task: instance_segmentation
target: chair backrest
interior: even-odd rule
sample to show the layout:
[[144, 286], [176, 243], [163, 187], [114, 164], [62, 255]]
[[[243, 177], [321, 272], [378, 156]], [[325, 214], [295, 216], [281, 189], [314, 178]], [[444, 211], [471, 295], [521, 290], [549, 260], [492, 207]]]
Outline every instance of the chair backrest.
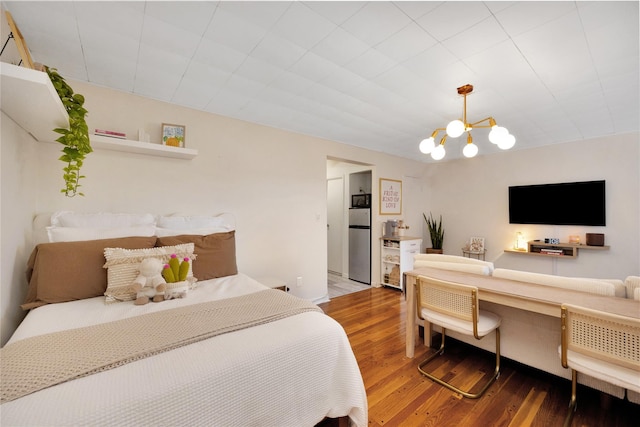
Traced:
[[640, 319], [626, 317], [569, 304], [562, 304], [561, 309], [562, 334], [561, 339], [561, 359], [563, 367], [569, 367], [567, 361], [567, 351], [569, 350], [606, 362], [634, 370], [640, 371]]
[[477, 297], [478, 292], [477, 287], [460, 284], [436, 279], [424, 276], [418, 276], [417, 287], [417, 310], [419, 317], [423, 308], [466, 321], [472, 322], [473, 326], [474, 336], [479, 339], [477, 328], [479, 313], [479, 309]]

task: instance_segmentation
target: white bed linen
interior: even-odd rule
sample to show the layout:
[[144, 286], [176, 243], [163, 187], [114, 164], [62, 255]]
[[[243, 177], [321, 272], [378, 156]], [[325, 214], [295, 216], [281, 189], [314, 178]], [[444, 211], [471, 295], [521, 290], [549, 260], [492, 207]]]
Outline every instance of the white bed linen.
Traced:
[[[222, 335], [97, 374], [64, 383], [4, 404], [0, 407], [1, 426], [28, 425], [73, 425], [226, 426], [295, 427], [312, 426], [325, 417], [349, 416], [353, 425], [364, 426], [368, 423], [366, 394], [359, 369], [345, 333], [341, 326], [328, 316], [315, 312], [308, 312], [270, 323]], [[40, 334], [101, 323], [174, 307], [242, 295], [265, 289], [263, 285], [243, 274], [201, 282], [185, 298], [138, 306], [130, 302], [104, 304], [104, 297], [44, 306], [31, 311], [11, 338], [9, 343]]]

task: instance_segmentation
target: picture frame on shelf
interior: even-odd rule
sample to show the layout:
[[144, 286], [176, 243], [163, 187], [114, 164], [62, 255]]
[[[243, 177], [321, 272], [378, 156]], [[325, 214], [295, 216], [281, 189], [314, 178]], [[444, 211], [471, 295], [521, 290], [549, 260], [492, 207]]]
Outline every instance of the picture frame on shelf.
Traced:
[[402, 180], [397, 180], [384, 178], [380, 178], [379, 183], [380, 187], [379, 202], [380, 215], [402, 215]]
[[469, 252], [474, 253], [484, 253], [485, 249], [485, 241], [484, 237], [470, 237], [469, 244]]
[[183, 148], [185, 147], [185, 141], [186, 127], [182, 125], [163, 123], [162, 126], [162, 144], [164, 145]]

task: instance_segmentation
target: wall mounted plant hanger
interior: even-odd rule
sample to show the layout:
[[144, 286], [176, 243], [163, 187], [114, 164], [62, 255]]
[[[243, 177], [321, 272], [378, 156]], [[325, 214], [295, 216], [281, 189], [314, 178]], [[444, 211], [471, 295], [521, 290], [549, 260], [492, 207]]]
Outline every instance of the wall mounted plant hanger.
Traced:
[[7, 21], [11, 31], [2, 49], [3, 52], [5, 48], [10, 39], [14, 39], [16, 44], [17, 49], [20, 55], [21, 59], [20, 63], [17, 65], [22, 65], [26, 67], [26, 68], [35, 69], [33, 62], [25, 41], [23, 37], [11, 15], [9, 11], [5, 11]]

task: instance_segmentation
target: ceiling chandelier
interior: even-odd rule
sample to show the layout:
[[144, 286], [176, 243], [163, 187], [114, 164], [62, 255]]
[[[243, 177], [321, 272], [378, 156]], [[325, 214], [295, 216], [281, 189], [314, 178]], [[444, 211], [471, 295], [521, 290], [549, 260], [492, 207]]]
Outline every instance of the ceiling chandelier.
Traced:
[[[445, 157], [446, 152], [444, 147], [447, 137], [456, 138], [467, 131], [467, 143], [463, 150], [464, 156], [468, 158], [474, 157], [478, 151], [478, 147], [473, 142], [471, 131], [474, 128], [491, 128], [488, 137], [490, 142], [505, 150], [514, 146], [515, 142], [515, 137], [504, 127], [497, 126], [495, 119], [492, 116], [473, 123], [467, 123], [466, 102], [467, 95], [473, 91], [473, 87], [470, 83], [457, 88], [457, 93], [464, 96], [464, 107], [462, 120], [458, 119], [451, 121], [446, 128], [439, 128], [433, 131], [431, 137], [422, 140], [419, 146], [420, 151], [425, 154], [430, 154], [434, 160], [440, 160]], [[442, 138], [437, 146], [435, 144], [435, 139], [440, 131], [446, 131], [446, 133]]]

